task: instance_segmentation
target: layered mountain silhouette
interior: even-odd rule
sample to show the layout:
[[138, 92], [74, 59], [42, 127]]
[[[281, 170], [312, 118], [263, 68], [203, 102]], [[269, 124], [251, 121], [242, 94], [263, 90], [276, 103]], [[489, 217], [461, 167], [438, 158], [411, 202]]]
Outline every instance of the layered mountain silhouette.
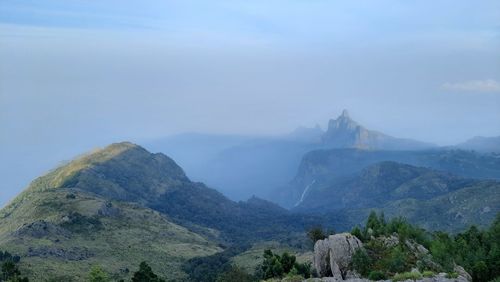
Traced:
[[350, 118], [349, 113], [345, 109], [340, 116], [330, 121], [326, 133], [318, 125], [312, 128], [300, 127], [291, 133], [283, 136], [273, 137], [254, 137], [193, 134], [182, 135], [152, 142], [146, 146], [157, 151], [169, 152], [186, 170], [191, 177], [219, 190], [233, 199], [237, 200], [246, 199], [254, 194], [274, 201], [270, 191], [289, 182], [294, 177], [303, 155], [310, 151], [320, 149], [345, 148], [354, 148], [372, 150], [419, 150], [433, 147], [432, 144], [406, 139], [392, 137], [385, 134], [367, 129]]
[[429, 229], [446, 229], [450, 231], [457, 231], [471, 224], [488, 225], [500, 209], [500, 161], [495, 155], [485, 155], [470, 151], [452, 150], [406, 151], [376, 151], [353, 149], [315, 150], [305, 155], [295, 179], [279, 190], [274, 198], [282, 200], [281, 204], [291, 208], [296, 212], [303, 212], [311, 214], [324, 214], [328, 218], [341, 217], [345, 219], [346, 227], [360, 223], [371, 209], [381, 209], [391, 216], [402, 216]]

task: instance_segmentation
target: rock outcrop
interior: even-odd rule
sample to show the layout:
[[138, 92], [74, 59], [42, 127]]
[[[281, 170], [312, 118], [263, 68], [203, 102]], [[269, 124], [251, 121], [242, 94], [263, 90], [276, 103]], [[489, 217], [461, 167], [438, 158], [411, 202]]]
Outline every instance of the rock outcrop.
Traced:
[[356, 237], [348, 233], [339, 234], [331, 235], [327, 238], [323, 240], [319, 240], [315, 243], [314, 250], [314, 259], [313, 264], [318, 273], [322, 277], [332, 277], [337, 280], [345, 280], [349, 270], [348, 268], [354, 254], [357, 249], [362, 247], [362, 242]]

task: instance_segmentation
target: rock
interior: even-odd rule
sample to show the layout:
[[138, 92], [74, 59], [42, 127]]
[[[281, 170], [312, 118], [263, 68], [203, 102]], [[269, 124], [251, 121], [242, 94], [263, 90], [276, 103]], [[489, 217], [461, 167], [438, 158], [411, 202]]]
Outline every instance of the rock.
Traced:
[[354, 270], [348, 270], [346, 273], [345, 277], [346, 281], [348, 279], [352, 279], [361, 278], [361, 275], [357, 272]]
[[378, 238], [386, 248], [392, 248], [399, 244], [399, 238], [396, 232], [393, 234], [387, 237], [386, 236], [382, 236]]
[[460, 276], [464, 278], [468, 281], [471, 282], [472, 280], [472, 278], [470, 274], [466, 271], [465, 270], [462, 266], [456, 265], [454, 267], [454, 272], [455, 272]]
[[28, 236], [39, 239], [42, 238], [51, 238], [51, 239], [59, 237], [66, 238], [70, 238], [70, 232], [63, 228], [50, 222], [44, 221], [45, 220], [41, 220], [30, 223], [31, 224], [26, 224], [21, 227], [12, 233], [14, 237], [19, 237]]
[[98, 211], [98, 215], [109, 217], [117, 217], [120, 215], [120, 211], [118, 208], [114, 207], [112, 203], [111, 202], [107, 202], [102, 204]]
[[329, 243], [328, 239], [324, 239], [326, 240], [319, 240], [315, 243], [314, 248], [313, 264], [319, 276], [323, 277], [331, 275], [331, 271], [329, 268], [329, 251], [330, 253], [329, 247]]
[[76, 261], [85, 260], [95, 255], [89, 251], [85, 248], [72, 247], [67, 249], [63, 248], [47, 246], [43, 246], [35, 249], [31, 248], [28, 251], [27, 256], [33, 257], [48, 258], [55, 258], [62, 259], [70, 261]]
[[419, 244], [412, 240], [405, 240], [405, 244], [412, 252], [412, 253], [418, 257], [420, 257], [429, 253], [429, 251], [423, 246]]
[[355, 250], [362, 247], [361, 241], [356, 237], [348, 233], [339, 234], [331, 235], [326, 239], [317, 241], [314, 247], [314, 254], [313, 263], [320, 276], [325, 277], [332, 277], [337, 280], [345, 280], [349, 270], [348, 268]]

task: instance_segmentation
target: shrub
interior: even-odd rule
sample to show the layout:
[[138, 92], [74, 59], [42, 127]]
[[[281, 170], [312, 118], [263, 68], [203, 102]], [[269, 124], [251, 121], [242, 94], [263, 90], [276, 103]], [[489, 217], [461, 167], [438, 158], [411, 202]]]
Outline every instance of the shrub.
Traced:
[[422, 276], [427, 278], [432, 277], [436, 274], [432, 271], [423, 271]]
[[368, 279], [371, 280], [376, 281], [381, 280], [385, 280], [386, 278], [386, 277], [385, 273], [381, 272], [382, 271], [378, 271], [374, 270], [376, 271], [371, 271], [368, 276]]
[[93, 266], [90, 271], [88, 280], [91, 282], [106, 282], [110, 281], [110, 280], [107, 273], [99, 266]]
[[353, 255], [352, 260], [353, 268], [359, 273], [364, 276], [368, 275], [372, 265], [372, 261], [364, 249], [360, 248], [358, 249], [357, 249]]
[[143, 262], [140, 263], [139, 270], [135, 272], [132, 278], [132, 282], [164, 282], [166, 281], [160, 278], [153, 272], [151, 268], [147, 263], [143, 261]]
[[394, 276], [392, 280], [395, 281], [413, 280], [417, 280], [422, 278], [422, 275], [418, 272], [405, 272], [403, 273], [399, 273], [395, 275]]
[[457, 278], [458, 277], [458, 273], [454, 272], [450, 272], [446, 274], [446, 278], [453, 279]]

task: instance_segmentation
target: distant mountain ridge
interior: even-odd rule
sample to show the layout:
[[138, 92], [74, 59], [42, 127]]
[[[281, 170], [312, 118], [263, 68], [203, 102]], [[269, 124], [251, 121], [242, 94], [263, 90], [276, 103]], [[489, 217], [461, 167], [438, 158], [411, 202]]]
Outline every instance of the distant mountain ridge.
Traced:
[[330, 148], [347, 148], [370, 149], [408, 150], [417, 150], [435, 147], [435, 145], [409, 139], [396, 138], [376, 131], [369, 130], [359, 124], [350, 118], [347, 110], [343, 110], [342, 114], [336, 119], [331, 119], [328, 124], [328, 130], [323, 134], [322, 139], [323, 144]]
[[232, 199], [237, 200], [246, 199], [253, 195], [275, 201], [269, 193], [277, 187], [284, 185], [292, 179], [296, 173], [303, 155], [313, 150], [339, 148], [354, 148], [372, 150], [386, 149], [395, 150], [403, 150], [407, 149], [418, 150], [433, 147], [432, 144], [406, 139], [396, 138], [374, 131], [369, 130], [352, 120], [346, 110], [338, 118], [330, 120], [328, 129], [325, 133], [318, 125], [312, 128], [300, 127], [289, 134], [272, 137], [255, 137], [196, 134], [186, 134], [152, 142], [146, 144], [146, 148], [151, 148], [157, 151], [165, 152], [174, 157], [185, 170], [190, 177], [217, 189]]
[[278, 200], [281, 205], [290, 208], [296, 205], [305, 189], [314, 181], [316, 186], [321, 182], [327, 183], [345, 177], [356, 175], [366, 168], [377, 163], [388, 161], [433, 169], [454, 174], [466, 178], [489, 179], [500, 179], [500, 158], [493, 154], [481, 154], [476, 152], [461, 150], [445, 150], [439, 149], [416, 151], [381, 151], [354, 149], [331, 149], [327, 150], [315, 150], [305, 154], [294, 178], [287, 184], [275, 190], [273, 197]]
[[464, 142], [457, 145], [455, 146], [461, 149], [472, 150], [480, 152], [489, 152], [500, 153], [500, 136], [492, 137], [487, 137], [477, 136], [475, 137], [470, 139]]

